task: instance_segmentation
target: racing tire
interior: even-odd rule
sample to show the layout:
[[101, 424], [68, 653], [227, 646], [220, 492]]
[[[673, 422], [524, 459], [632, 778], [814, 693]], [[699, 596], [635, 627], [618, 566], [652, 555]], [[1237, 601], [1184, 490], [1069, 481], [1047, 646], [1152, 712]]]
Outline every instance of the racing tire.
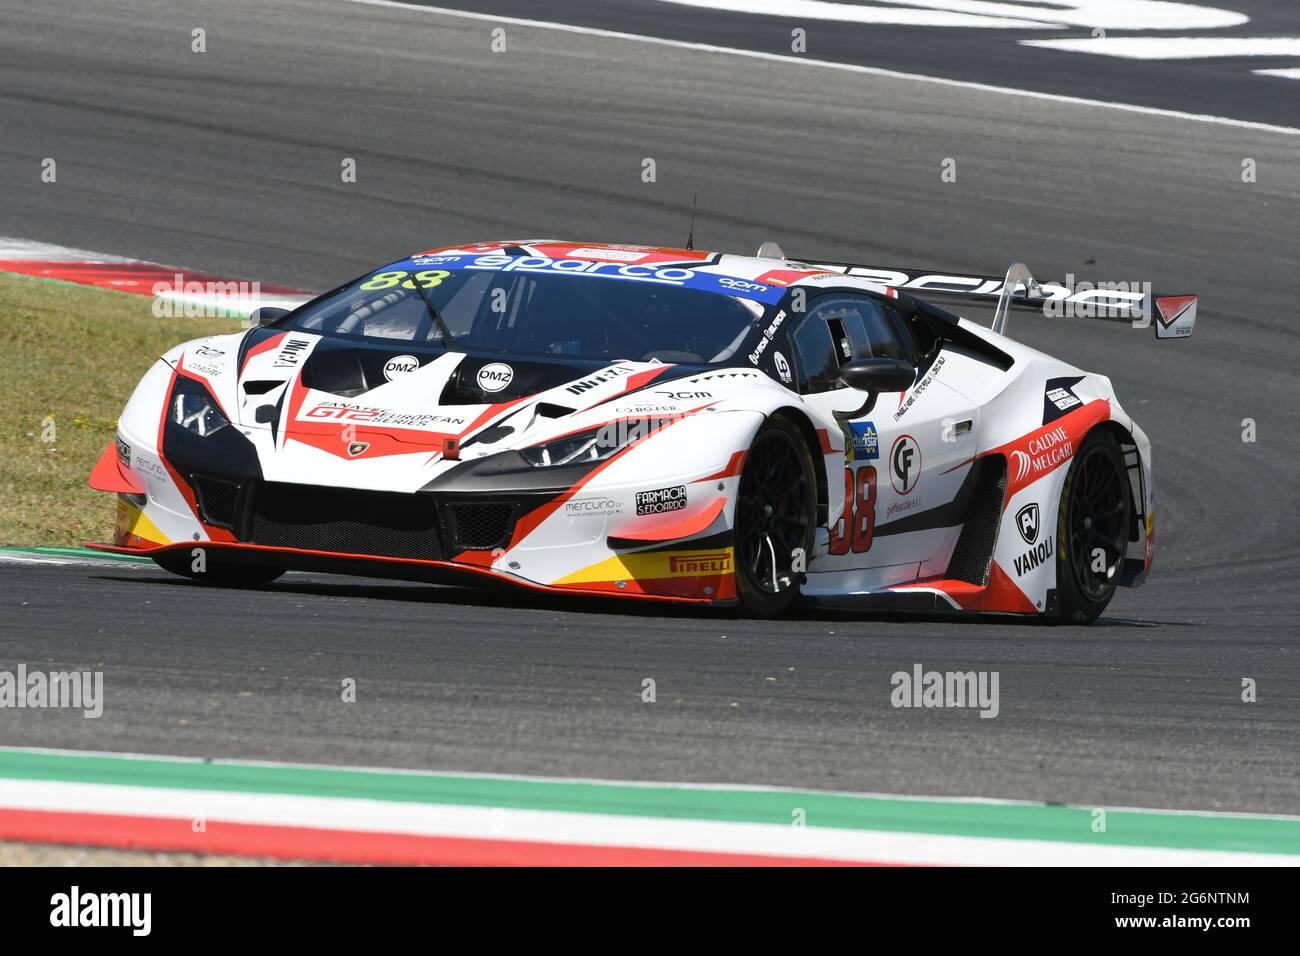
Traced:
[[1090, 432], [1074, 456], [1063, 486], [1058, 514], [1057, 537], [1057, 622], [1069, 624], [1090, 624], [1103, 612], [1114, 595], [1128, 543], [1131, 513], [1129, 480], [1122, 453], [1113, 435], [1106, 429]]
[[155, 563], [164, 570], [200, 583], [222, 587], [244, 588], [265, 585], [277, 579], [286, 573], [286, 569], [273, 566], [228, 563], [215, 558], [211, 553], [207, 556], [206, 570], [201, 573], [193, 570], [190, 550], [185, 550], [152, 557]]
[[816, 514], [816, 474], [809, 448], [797, 426], [782, 418], [770, 418], [757, 433], [746, 456], [739, 483], [734, 525], [737, 599], [741, 613], [751, 617], [775, 617], [786, 611], [799, 596], [803, 577], [802, 569], [811, 555]]

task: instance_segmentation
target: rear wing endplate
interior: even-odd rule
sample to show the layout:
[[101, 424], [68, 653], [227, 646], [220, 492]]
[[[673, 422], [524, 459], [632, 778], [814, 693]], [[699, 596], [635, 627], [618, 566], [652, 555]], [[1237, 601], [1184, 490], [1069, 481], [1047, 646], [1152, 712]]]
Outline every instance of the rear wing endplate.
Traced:
[[938, 272], [931, 270], [874, 267], [859, 264], [813, 260], [797, 260], [813, 268], [849, 275], [891, 288], [907, 291], [923, 298], [927, 295], [970, 297], [998, 300], [992, 329], [1000, 334], [1006, 334], [1007, 316], [1012, 307], [1040, 309], [1047, 316], [1096, 318], [1129, 323], [1138, 328], [1153, 326], [1158, 339], [1187, 338], [1194, 332], [1198, 298], [1194, 295], [1164, 295], [1151, 292], [1149, 283], [1105, 282], [1093, 283], [1079, 282], [1069, 275], [1064, 283], [1052, 282], [1038, 283], [1024, 264], [1015, 262], [1003, 277]]

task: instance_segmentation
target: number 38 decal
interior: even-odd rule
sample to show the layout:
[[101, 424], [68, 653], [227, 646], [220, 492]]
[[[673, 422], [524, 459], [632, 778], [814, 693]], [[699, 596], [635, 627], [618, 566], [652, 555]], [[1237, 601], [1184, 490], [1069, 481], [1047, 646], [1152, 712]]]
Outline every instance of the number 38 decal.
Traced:
[[867, 552], [871, 547], [875, 524], [877, 471], [874, 466], [865, 466], [855, 471], [851, 468], [844, 468], [845, 492], [845, 505], [843, 514], [830, 529], [829, 555], [838, 555]]

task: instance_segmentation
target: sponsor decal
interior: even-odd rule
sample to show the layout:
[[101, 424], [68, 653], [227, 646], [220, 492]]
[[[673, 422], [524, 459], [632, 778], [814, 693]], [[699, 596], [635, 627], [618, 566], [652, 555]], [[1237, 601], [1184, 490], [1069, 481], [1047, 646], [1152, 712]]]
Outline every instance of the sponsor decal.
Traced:
[[420, 368], [418, 359], [410, 355], [401, 355], [390, 359], [385, 363], [383, 371], [387, 381], [391, 381], [416, 371]]
[[1074, 393], [1073, 387], [1082, 381], [1082, 376], [1048, 379], [1045, 384], [1043, 424], [1047, 425], [1082, 404], [1082, 400]]
[[920, 505], [920, 497], [914, 497], [897, 501], [888, 506], [885, 513], [886, 519], [915, 510]]
[[123, 465], [128, 465], [131, 459], [132, 450], [130, 445], [122, 439], [120, 435], [116, 437], [116, 452], [119, 459]]
[[642, 405], [620, 406], [614, 407], [613, 412], [619, 415], [658, 415], [673, 418], [677, 417], [678, 406], [672, 405], [640, 404]]
[[197, 363], [185, 361], [185, 370], [210, 378], [219, 376], [224, 372], [224, 368], [206, 363]]
[[695, 276], [693, 270], [676, 267], [658, 267], [647, 265], [623, 264], [599, 261], [535, 256], [518, 257], [499, 255], [478, 256], [465, 265], [465, 269], [507, 272], [539, 272], [601, 277], [619, 279], [635, 279], [673, 285], [684, 285]]
[[567, 251], [567, 257], [575, 259], [582, 259], [605, 260], [627, 262], [638, 262], [646, 258], [648, 252], [610, 248], [602, 249], [596, 248], [580, 248]]
[[1018, 577], [1022, 577], [1051, 559], [1054, 553], [1053, 538], [1049, 536], [1038, 544], [1014, 559], [1015, 572]]
[[347, 403], [334, 402], [318, 404], [301, 415], [300, 419], [321, 419], [363, 422], [370, 424], [419, 428], [437, 425], [463, 425], [467, 420], [463, 418], [436, 414], [406, 414], [378, 408], [362, 406]]
[[783, 383], [788, 384], [792, 383], [792, 374], [790, 366], [787, 360], [781, 352], [777, 351], [773, 356], [774, 366]]
[[846, 464], [855, 461], [877, 460], [879, 456], [879, 440], [876, 427], [872, 421], [849, 423], [845, 429], [846, 444], [845, 449], [845, 458]]
[[707, 574], [726, 573], [732, 571], [732, 551], [728, 549], [714, 552], [695, 552], [679, 554], [670, 554], [668, 558], [669, 573], [673, 575], [684, 574]]
[[300, 338], [289, 338], [278, 352], [273, 363], [273, 368], [297, 367], [304, 351], [310, 349], [313, 340]]
[[761, 339], [748, 356], [752, 364], [757, 365], [761, 357], [787, 317], [785, 310], [780, 310], [774, 317], [772, 321], [761, 333]]
[[159, 462], [149, 458], [136, 454], [133, 459], [134, 468], [144, 473], [157, 478], [167, 478], [167, 473], [165, 467]]
[[920, 476], [922, 467], [921, 451], [917, 442], [912, 436], [904, 434], [895, 439], [890, 451], [889, 468], [891, 483], [898, 495], [906, 495], [915, 488]]
[[932, 381], [938, 376], [946, 361], [945, 356], [940, 355], [919, 383], [915, 384], [905, 401], [893, 416], [895, 421], [900, 420], [907, 412]]
[[564, 513], [568, 517], [595, 517], [622, 514], [622, 503], [610, 498], [573, 499], [565, 503]]
[[1038, 537], [1040, 524], [1040, 511], [1038, 503], [1031, 503], [1021, 508], [1016, 515], [1016, 522], [1018, 530], [1023, 540], [1028, 544], [1034, 544]]
[[1025, 450], [1017, 449], [1010, 453], [1010, 466], [1016, 484], [1031, 480], [1035, 480], [1073, 456], [1073, 446], [1069, 435], [1064, 427], [1058, 427], [1028, 440]]
[[640, 516], [670, 512], [685, 508], [687, 504], [687, 490], [685, 485], [680, 485], [649, 491], [637, 492], [635, 498], [636, 514]]
[[208, 346], [199, 346], [194, 350], [195, 354], [210, 358], [218, 358], [226, 354], [223, 350], [215, 349]]
[[634, 369], [628, 366], [614, 366], [588, 378], [580, 380], [567, 387], [569, 393], [577, 395], [624, 376], [631, 375]]
[[675, 391], [656, 390], [654, 394], [664, 396], [669, 399], [675, 401], [686, 401], [698, 399], [707, 399], [712, 398], [712, 394], [704, 391]]
[[[1196, 296], [1171, 296], [1156, 299], [1156, 312], [1160, 327], [1167, 331], [1165, 337], [1175, 337], [1190, 336], [1193, 330], [1196, 312], [1195, 311], [1197, 300]], [[1176, 325], [1172, 332], [1167, 330]]]
[[756, 282], [724, 276], [718, 280], [719, 285], [724, 289], [746, 293], [762, 293], [768, 291], [768, 287]]
[[483, 391], [495, 393], [507, 388], [513, 379], [513, 368], [505, 363], [491, 363], [481, 367], [477, 374], [477, 384]]
[[[553, 274], [635, 281], [697, 289], [736, 296], [768, 303], [779, 301], [785, 290], [748, 280], [693, 268], [662, 264], [651, 261], [601, 261], [615, 258], [608, 249], [592, 250], [592, 258], [554, 258], [547, 256], [480, 255], [461, 263], [411, 261], [415, 264], [431, 264], [450, 265], [461, 269], [516, 273]], [[638, 253], [638, 258], [654, 259], [654, 255]]]
[[1059, 410], [1064, 410], [1074, 406], [1080, 404], [1080, 400], [1066, 389], [1062, 388], [1057, 388], [1046, 391], [1046, 396]]
[[370, 446], [370, 442], [359, 441], [355, 441], [348, 444], [347, 452], [350, 457], [356, 457], [364, 453]]

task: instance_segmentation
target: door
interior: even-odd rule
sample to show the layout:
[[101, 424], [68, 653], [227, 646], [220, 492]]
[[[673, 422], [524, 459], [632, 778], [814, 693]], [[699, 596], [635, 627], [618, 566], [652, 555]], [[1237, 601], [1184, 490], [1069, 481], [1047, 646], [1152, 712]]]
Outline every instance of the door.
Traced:
[[865, 294], [830, 291], [810, 301], [808, 313], [792, 334], [800, 387], [809, 403], [825, 413], [860, 409], [868, 396], [837, 381], [839, 368], [846, 362], [869, 357], [902, 358], [919, 365], [917, 380], [904, 392], [879, 395], [868, 412], [841, 423], [846, 450], [843, 474], [845, 505], [842, 514], [829, 516], [829, 548], [810, 563], [809, 574], [826, 575], [820, 585], [837, 589], [866, 590], [944, 574], [965, 517], [957, 497], [977, 449], [978, 415], [973, 403], [943, 381], [952, 357], [943, 351], [921, 357], [904, 321], [887, 303]]

